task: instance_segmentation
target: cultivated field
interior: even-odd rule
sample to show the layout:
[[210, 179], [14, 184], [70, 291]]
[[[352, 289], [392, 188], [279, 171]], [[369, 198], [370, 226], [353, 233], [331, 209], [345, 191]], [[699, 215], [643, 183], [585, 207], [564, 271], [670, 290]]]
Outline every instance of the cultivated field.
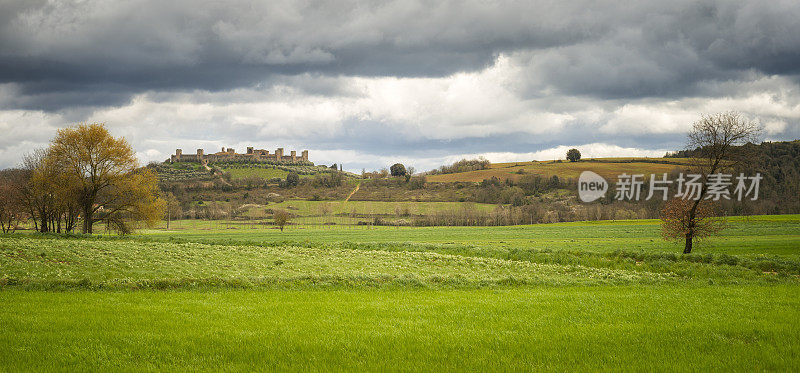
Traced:
[[660, 240], [657, 222], [649, 220], [546, 224], [532, 226], [407, 228], [379, 227], [268, 229], [212, 229], [151, 230], [132, 237], [71, 237], [25, 234], [0, 236], [0, 277], [2, 281], [0, 321], [4, 331], [0, 336], [0, 369], [185, 370], [319, 369], [334, 370], [596, 370], [614, 366], [624, 370], [800, 370], [800, 215], [730, 218], [728, 230], [699, 244], [695, 254], [680, 255], [680, 244]]
[[[249, 226], [223, 222], [188, 220], [172, 223], [178, 229], [167, 231], [163, 229], [143, 230], [143, 237], [150, 239], [178, 239], [196, 242], [212, 242], [255, 244], [291, 242], [307, 242], [317, 244], [341, 243], [422, 244], [471, 247], [484, 251], [503, 249], [585, 252], [641, 251], [647, 253], [679, 253], [683, 247], [681, 242], [669, 242], [661, 239], [659, 220], [638, 219], [632, 220], [576, 222], [519, 226], [477, 227], [387, 227], [365, 226], [338, 227], [334, 226], [290, 226], [283, 232], [272, 226]], [[744, 255], [800, 255], [800, 215], [767, 215], [744, 217], [730, 217], [728, 227], [717, 236], [699, 241], [695, 249], [695, 253]]]
[[485, 179], [496, 177], [502, 180], [509, 179], [515, 180], [525, 174], [531, 174], [549, 177], [555, 175], [562, 178], [578, 178], [582, 171], [592, 171], [609, 180], [615, 180], [617, 176], [623, 173], [632, 174], [655, 174], [668, 173], [676, 169], [684, 168], [688, 160], [683, 158], [597, 158], [595, 159], [584, 159], [578, 162], [560, 161], [535, 161], [529, 162], [495, 163], [491, 164], [488, 169], [448, 174], [434, 175], [428, 177], [428, 181], [435, 182], [480, 182]]
[[[485, 214], [494, 211], [499, 206], [492, 204], [465, 202], [424, 202], [348, 201], [341, 200], [331, 201], [313, 201], [298, 199], [292, 199], [277, 203], [259, 204], [244, 204], [239, 207], [241, 220], [186, 220], [171, 222], [171, 230], [204, 230], [221, 228], [230, 229], [256, 229], [275, 228], [269, 218], [274, 210], [281, 209], [289, 211], [292, 216], [290, 224], [304, 227], [318, 225], [346, 225], [373, 224], [376, 217], [387, 223], [402, 222], [409, 226], [413, 218], [432, 215], [439, 213], [459, 213], [468, 212]], [[231, 203], [223, 201], [204, 201], [195, 203], [196, 206], [216, 206], [222, 210], [230, 210]], [[158, 228], [166, 228], [166, 222], [161, 222]]]

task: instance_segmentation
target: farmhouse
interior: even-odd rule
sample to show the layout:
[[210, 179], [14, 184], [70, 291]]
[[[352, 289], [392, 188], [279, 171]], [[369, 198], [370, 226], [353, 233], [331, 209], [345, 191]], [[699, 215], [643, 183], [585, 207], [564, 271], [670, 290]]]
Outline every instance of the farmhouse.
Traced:
[[206, 154], [203, 149], [197, 149], [196, 154], [183, 154], [181, 149], [176, 149], [175, 154], [170, 157], [170, 163], [181, 162], [197, 162], [204, 163], [227, 162], [278, 162], [289, 163], [308, 162], [308, 150], [304, 150], [299, 157], [296, 151], [291, 151], [289, 155], [284, 155], [284, 148], [277, 148], [275, 152], [271, 154], [268, 150], [260, 149], [255, 149], [252, 147], [247, 147], [247, 152], [244, 154], [238, 153], [232, 148], [224, 148], [223, 146], [222, 151], [210, 154]]

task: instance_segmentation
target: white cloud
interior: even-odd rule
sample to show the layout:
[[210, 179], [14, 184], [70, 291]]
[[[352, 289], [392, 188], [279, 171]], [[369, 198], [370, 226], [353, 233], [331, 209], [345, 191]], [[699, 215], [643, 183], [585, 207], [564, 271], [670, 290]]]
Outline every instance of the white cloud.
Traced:
[[566, 154], [569, 149], [575, 148], [579, 149], [583, 158], [629, 157], [662, 157], [669, 150], [665, 149], [650, 149], [626, 148], [611, 144], [599, 143], [590, 143], [592, 144], [574, 145], [564, 145], [538, 151], [523, 153], [503, 152], [462, 154], [449, 156], [444, 158], [444, 163], [452, 163], [458, 160], [467, 158], [468, 159], [483, 157], [494, 163], [540, 161], [560, 159], [565, 159]]
[[767, 134], [774, 134], [782, 132], [786, 129], [788, 124], [785, 120], [770, 120], [763, 123], [764, 128]]
[[641, 135], [646, 134], [683, 133], [687, 132], [691, 125], [697, 118], [697, 114], [681, 108], [677, 102], [667, 102], [665, 103], [652, 103], [626, 104], [607, 115], [609, 119], [598, 129], [608, 133], [620, 133]]
[[[701, 114], [737, 110], [763, 123], [771, 139], [788, 139], [800, 128], [800, 99], [796, 83], [788, 79], [755, 75], [745, 85], [749, 87], [721, 97], [652, 98], [603, 100], [584, 96], [559, 95], [527, 96], [517, 84], [528, 72], [520, 60], [500, 55], [492, 65], [475, 72], [462, 72], [439, 78], [359, 77], [320, 77], [305, 75], [288, 78], [280, 84], [218, 92], [206, 91], [168, 92], [150, 91], [137, 95], [126, 105], [96, 109], [79, 118], [85, 122], [105, 122], [114, 135], [127, 137], [143, 162], [164, 160], [178, 147], [190, 152], [201, 147], [211, 152], [228, 145], [242, 151], [247, 146], [293, 150], [310, 150], [312, 160], [326, 164], [343, 163], [352, 171], [380, 168], [399, 161], [427, 170], [455, 160], [466, 154], [485, 156], [495, 162], [562, 158], [570, 146], [557, 144], [575, 144], [586, 157], [631, 156], [659, 156], [682, 145], [674, 140], [681, 137]], [[0, 165], [9, 166], [18, 163], [20, 144], [42, 144], [54, 136], [57, 128], [72, 124], [74, 113], [15, 109], [0, 111]], [[395, 143], [409, 150], [404, 152], [391, 147]], [[507, 151], [509, 142], [514, 142], [516, 147]], [[9, 97], [0, 95], [0, 103]], [[738, 86], [725, 84], [725, 89]], [[8, 86], [0, 94], [8, 94]], [[529, 153], [519, 149], [535, 149]]]

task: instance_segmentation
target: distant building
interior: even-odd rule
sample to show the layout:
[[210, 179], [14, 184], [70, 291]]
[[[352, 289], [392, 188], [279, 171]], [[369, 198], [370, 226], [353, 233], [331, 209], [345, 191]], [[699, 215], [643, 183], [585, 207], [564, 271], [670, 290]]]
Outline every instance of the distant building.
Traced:
[[183, 154], [181, 149], [176, 149], [175, 154], [170, 157], [170, 163], [181, 162], [195, 162], [204, 163], [227, 162], [271, 162], [294, 163], [308, 163], [308, 150], [303, 150], [299, 157], [295, 151], [291, 151], [289, 155], [284, 155], [284, 148], [278, 148], [272, 155], [268, 150], [260, 149], [255, 149], [252, 147], [247, 147], [247, 152], [244, 154], [237, 153], [233, 148], [225, 148], [223, 147], [221, 151], [213, 154], [205, 154], [204, 149], [197, 149], [196, 154]]

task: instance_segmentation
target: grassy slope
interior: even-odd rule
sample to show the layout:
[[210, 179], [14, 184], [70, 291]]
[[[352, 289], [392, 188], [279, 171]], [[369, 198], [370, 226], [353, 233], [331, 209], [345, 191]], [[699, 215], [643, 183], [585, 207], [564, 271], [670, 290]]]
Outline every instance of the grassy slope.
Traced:
[[668, 275], [602, 268], [548, 264], [483, 257], [442, 254], [430, 252], [395, 251], [333, 247], [259, 246], [231, 246], [185, 243], [88, 240], [14, 238], [0, 238], [0, 279], [6, 284], [45, 289], [67, 287], [99, 288], [227, 286], [269, 286], [288, 287], [325, 285], [348, 286], [440, 286], [475, 287], [506, 283], [521, 284], [581, 284], [651, 282], [665, 279]]
[[288, 171], [275, 168], [265, 168], [227, 167], [220, 170], [230, 173], [233, 179], [237, 179], [249, 177], [257, 177], [267, 179], [278, 178], [285, 179], [289, 172]]
[[[256, 164], [219, 163], [209, 165], [231, 174], [232, 179], [237, 179], [251, 177], [256, 177], [266, 179], [279, 178], [284, 180], [291, 170], [297, 171], [301, 177], [310, 177], [318, 173], [330, 172], [330, 170], [323, 166], [313, 166], [286, 164], [281, 166], [265, 164]], [[175, 164], [165, 163], [159, 164], [155, 169], [165, 180], [190, 180], [196, 178], [207, 178], [213, 176], [201, 164], [194, 162], [180, 162]]]
[[632, 174], [658, 174], [668, 172], [680, 167], [680, 164], [685, 164], [687, 160], [679, 158], [664, 159], [660, 158], [655, 159], [643, 158], [599, 158], [597, 159], [588, 159], [577, 162], [536, 161], [530, 162], [500, 163], [492, 164], [489, 169], [450, 174], [435, 175], [429, 176], [427, 180], [433, 182], [454, 182], [459, 181], [478, 182], [493, 177], [504, 179], [516, 179], [522, 176], [518, 173], [521, 169], [525, 174], [534, 174], [549, 177], [554, 175], [564, 178], [577, 178], [581, 172], [588, 170], [599, 174], [609, 180], [615, 180], [617, 176], [623, 173]]
[[[624, 173], [632, 174], [637, 173], [648, 174], [669, 172], [686, 164], [687, 160], [680, 158], [597, 158], [593, 159], [585, 159], [578, 162], [558, 161], [543, 161], [500, 163], [491, 164], [490, 169], [450, 174], [428, 176], [427, 180], [433, 182], [450, 182], [461, 181], [478, 182], [492, 177], [517, 179], [520, 175], [520, 170], [526, 174], [535, 174], [549, 177], [555, 175], [566, 178], [577, 178], [583, 170], [591, 170], [609, 179], [613, 179], [618, 175]], [[218, 166], [222, 171], [230, 173], [233, 178], [257, 177], [266, 179], [277, 178], [285, 179], [288, 171], [268, 166], [262, 167], [250, 167], [246, 165], [224, 164]], [[167, 167], [166, 171], [185, 172], [185, 169], [202, 170], [196, 163], [179, 163], [174, 165], [166, 164], [161, 168]], [[316, 168], [305, 166], [299, 166], [304, 170], [312, 170]], [[300, 174], [302, 178], [309, 176]]]

